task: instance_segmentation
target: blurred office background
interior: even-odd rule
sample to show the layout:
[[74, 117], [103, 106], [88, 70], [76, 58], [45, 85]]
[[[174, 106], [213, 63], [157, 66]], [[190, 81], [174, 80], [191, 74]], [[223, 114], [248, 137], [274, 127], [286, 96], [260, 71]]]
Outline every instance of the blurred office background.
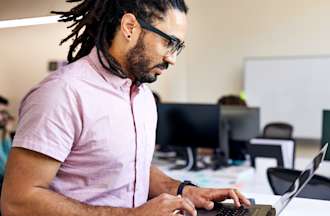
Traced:
[[[200, 103], [215, 103], [221, 96], [231, 94], [240, 94], [244, 89], [244, 60], [248, 57], [268, 57], [313, 56], [330, 55], [330, 35], [329, 20], [330, 2], [325, 0], [251, 0], [247, 1], [217, 0], [186, 0], [190, 9], [189, 18], [189, 28], [187, 36], [187, 47], [183, 53], [178, 59], [176, 66], [160, 77], [157, 83], [151, 85], [152, 89], [160, 94], [163, 102]], [[25, 93], [48, 74], [49, 61], [65, 61], [69, 43], [59, 46], [60, 40], [66, 36], [69, 32], [63, 23], [50, 24], [0, 29], [0, 46], [2, 51], [0, 55], [0, 94], [5, 96], [11, 101], [9, 111], [17, 117], [19, 103]], [[8, 1], [0, 0], [0, 20], [6, 20], [35, 17], [49, 16], [51, 10], [64, 10], [73, 6], [60, 0], [14, 0]], [[311, 155], [319, 149], [321, 136], [305, 141], [301, 141], [297, 149], [298, 154]]]

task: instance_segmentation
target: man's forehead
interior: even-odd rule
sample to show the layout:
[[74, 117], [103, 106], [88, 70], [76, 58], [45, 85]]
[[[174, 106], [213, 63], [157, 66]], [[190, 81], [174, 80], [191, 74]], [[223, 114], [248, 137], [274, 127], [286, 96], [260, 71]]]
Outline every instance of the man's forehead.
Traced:
[[170, 35], [172, 35], [178, 38], [183, 41], [186, 33], [187, 27], [187, 15], [183, 12], [180, 11], [176, 9], [171, 9], [165, 14], [164, 19], [155, 23], [155, 27], [156, 27], [160, 29], [166, 33]]

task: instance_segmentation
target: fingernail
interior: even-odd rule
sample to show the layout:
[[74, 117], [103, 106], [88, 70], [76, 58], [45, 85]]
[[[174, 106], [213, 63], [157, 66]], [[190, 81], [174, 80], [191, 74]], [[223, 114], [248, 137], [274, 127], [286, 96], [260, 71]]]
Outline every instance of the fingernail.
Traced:
[[207, 206], [207, 209], [210, 210], [214, 208], [214, 203], [213, 202], [209, 202]]
[[194, 216], [197, 216], [197, 210], [194, 211]]

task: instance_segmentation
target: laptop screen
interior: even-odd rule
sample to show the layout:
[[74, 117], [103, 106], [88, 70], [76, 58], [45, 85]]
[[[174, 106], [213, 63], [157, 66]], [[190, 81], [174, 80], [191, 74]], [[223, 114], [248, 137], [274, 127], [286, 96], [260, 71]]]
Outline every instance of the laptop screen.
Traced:
[[328, 142], [316, 156], [313, 160], [299, 176], [289, 188], [285, 193], [274, 206], [276, 210], [276, 215], [279, 215], [281, 212], [295, 196], [299, 193], [312, 177], [319, 166], [324, 159], [328, 146]]

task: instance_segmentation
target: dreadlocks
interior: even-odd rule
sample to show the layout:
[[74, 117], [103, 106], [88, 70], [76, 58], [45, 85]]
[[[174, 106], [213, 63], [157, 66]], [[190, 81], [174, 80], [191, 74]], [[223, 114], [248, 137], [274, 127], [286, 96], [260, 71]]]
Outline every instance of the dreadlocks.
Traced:
[[[74, 22], [67, 28], [72, 28], [72, 32], [59, 43], [62, 44], [72, 38], [73, 38], [73, 42], [71, 45], [67, 56], [69, 63], [73, 62], [89, 54], [93, 47], [96, 47], [99, 60], [103, 67], [112, 73], [122, 78], [127, 78], [127, 74], [122, 70], [120, 64], [110, 55], [108, 51], [111, 46], [113, 39], [120, 24], [122, 16], [126, 13], [131, 13], [138, 17], [142, 18], [151, 24], [155, 19], [162, 20], [169, 9], [176, 9], [187, 14], [188, 10], [184, 0], [66, 0], [70, 3], [75, 2], [81, 2], [69, 11], [65, 12], [51, 12], [53, 13], [61, 15], [59, 22]], [[78, 46], [79, 48], [76, 54], [74, 54]]]

